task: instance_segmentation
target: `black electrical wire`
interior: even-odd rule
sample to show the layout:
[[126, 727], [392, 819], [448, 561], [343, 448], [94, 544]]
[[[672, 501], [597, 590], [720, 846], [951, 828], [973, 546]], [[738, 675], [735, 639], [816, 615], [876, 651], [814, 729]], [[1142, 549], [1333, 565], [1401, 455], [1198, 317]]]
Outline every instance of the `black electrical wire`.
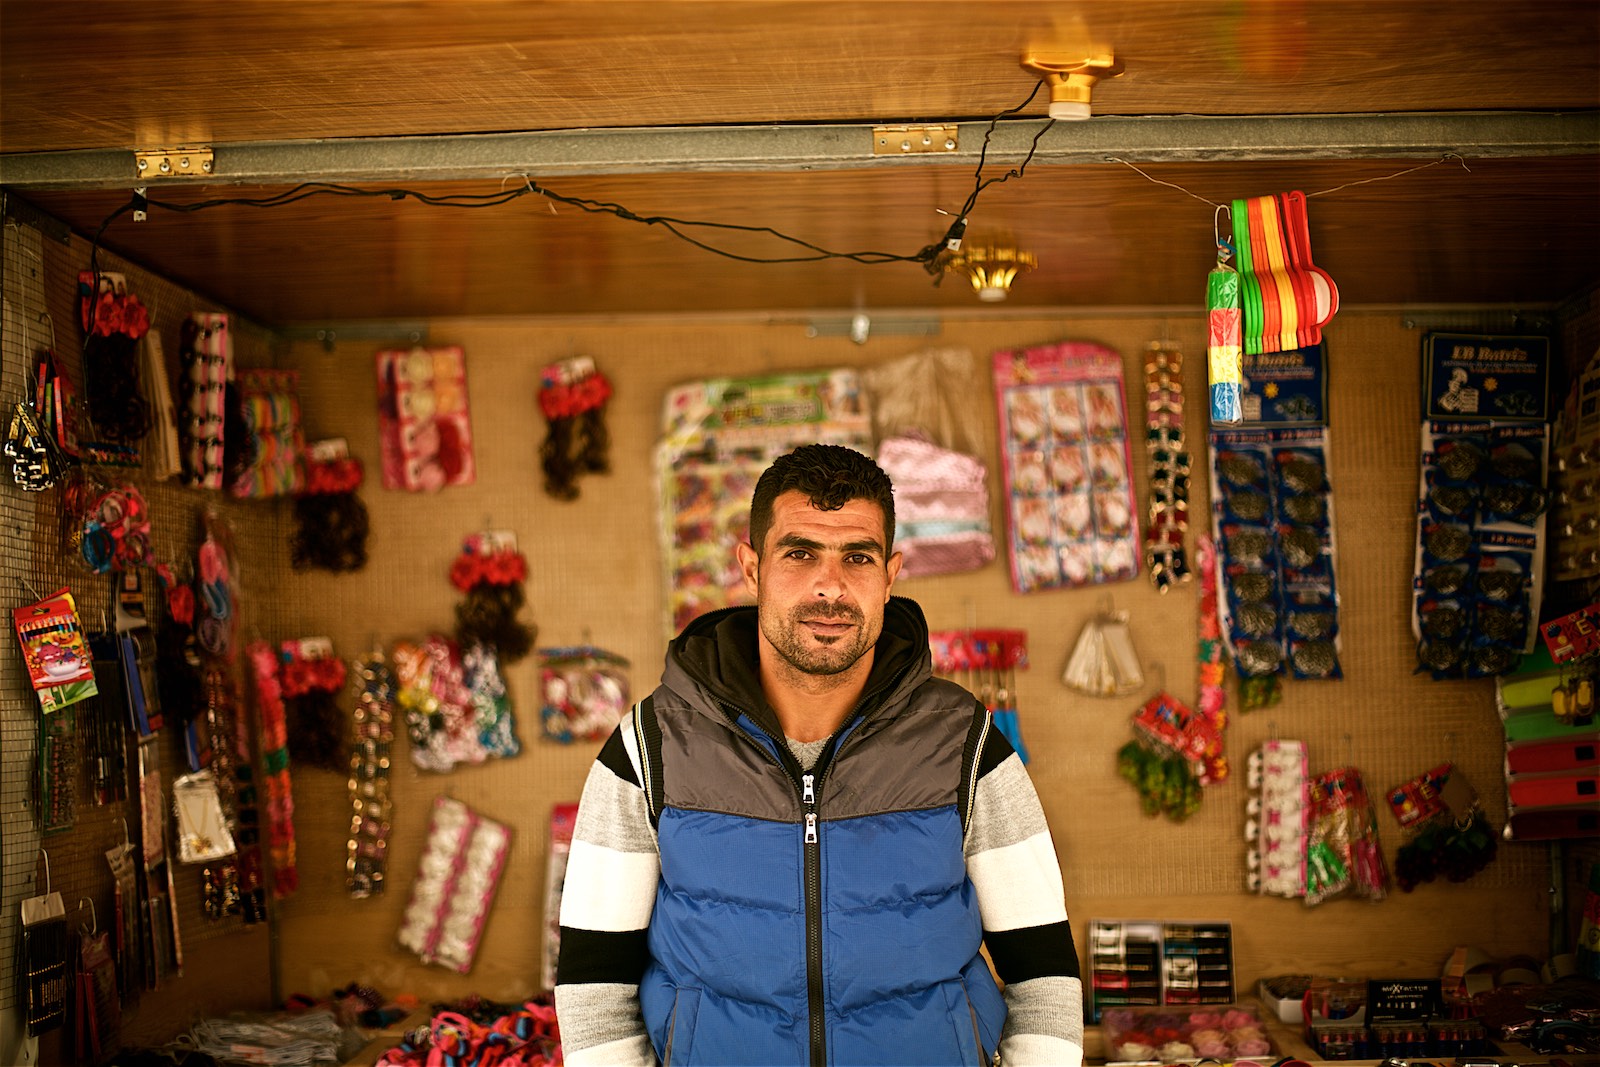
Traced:
[[[840, 259], [866, 264], [902, 262], [922, 264], [930, 273], [938, 273], [938, 259], [947, 248], [957, 247], [979, 197], [989, 186], [1022, 176], [1035, 154], [1041, 138], [1055, 120], [1047, 121], [1034, 137], [1024, 161], [1002, 174], [985, 179], [983, 175], [990, 139], [1000, 119], [1024, 110], [1034, 99], [1045, 82], [1039, 80], [1023, 102], [992, 117], [986, 129], [974, 178], [974, 187], [943, 236], [909, 255], [878, 251], [835, 252], [767, 226], [742, 225], [657, 215], [641, 215], [620, 204], [557, 193], [526, 178], [522, 187], [481, 194], [461, 193], [437, 196], [406, 188], [364, 188], [334, 183], [308, 182], [266, 198], [220, 198], [186, 204], [161, 201], [137, 194], [104, 220], [96, 233], [91, 250], [90, 268], [98, 276], [96, 254], [101, 236], [114, 220], [133, 209], [159, 208], [184, 214], [224, 206], [263, 208], [281, 207], [314, 196], [386, 197], [395, 200], [414, 199], [425, 205], [474, 209], [499, 206], [530, 194], [590, 213], [611, 214], [623, 220], [662, 227], [680, 240], [719, 256], [741, 262], [764, 264], [796, 263]], [[733, 253], [684, 232], [691, 227], [766, 235], [814, 253], [809, 255], [762, 257]]]

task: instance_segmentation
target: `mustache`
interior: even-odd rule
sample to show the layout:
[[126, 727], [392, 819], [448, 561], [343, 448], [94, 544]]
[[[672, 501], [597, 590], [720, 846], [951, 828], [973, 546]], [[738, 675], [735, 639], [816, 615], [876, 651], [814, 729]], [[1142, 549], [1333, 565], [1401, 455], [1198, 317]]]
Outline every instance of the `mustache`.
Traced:
[[795, 614], [796, 621], [842, 622], [859, 623], [864, 618], [860, 612], [847, 607], [825, 608], [800, 611]]

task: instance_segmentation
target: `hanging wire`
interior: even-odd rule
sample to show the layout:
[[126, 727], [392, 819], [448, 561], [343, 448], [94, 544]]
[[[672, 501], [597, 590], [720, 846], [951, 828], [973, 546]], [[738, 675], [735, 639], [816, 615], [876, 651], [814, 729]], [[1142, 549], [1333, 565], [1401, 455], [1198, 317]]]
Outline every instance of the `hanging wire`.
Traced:
[[[1391, 180], [1452, 161], [1458, 162], [1466, 172], [1471, 172], [1464, 158], [1455, 152], [1447, 152], [1439, 159], [1407, 168], [1388, 174], [1357, 180], [1326, 189], [1304, 194], [1308, 198], [1325, 195], [1358, 185]], [[1179, 184], [1154, 177], [1139, 167], [1119, 157], [1107, 156], [1105, 161], [1122, 164], [1152, 183], [1172, 188], [1221, 210], [1226, 210], [1228, 206], [1202, 196]]]
[[[717, 222], [664, 215], [642, 215], [618, 203], [559, 193], [523, 176], [524, 186], [500, 189], [494, 192], [434, 195], [407, 188], [366, 188], [326, 182], [306, 182], [272, 196], [253, 198], [218, 198], [185, 204], [162, 201], [137, 193], [102, 222], [91, 245], [90, 266], [98, 282], [97, 250], [104, 231], [120, 216], [135, 209], [158, 208], [185, 214], [225, 206], [260, 208], [280, 207], [315, 196], [411, 199], [430, 206], [476, 209], [499, 206], [531, 194], [545, 198], [553, 214], [557, 203], [592, 213], [613, 215], [624, 220], [660, 227], [689, 244], [725, 258], [747, 263], [770, 264], [813, 262], [835, 258], [866, 264], [905, 262], [922, 264], [931, 273], [939, 273], [938, 257], [963, 235], [969, 214], [986, 188], [1022, 176], [1034, 157], [1041, 138], [1055, 122], [1049, 119], [1036, 134], [1023, 161], [999, 176], [983, 177], [990, 139], [1000, 119], [1024, 110], [1035, 98], [1045, 83], [1041, 78], [1022, 102], [993, 116], [986, 129], [974, 177], [974, 187], [943, 236], [908, 255], [872, 250], [844, 252], [833, 251], [771, 227]], [[811, 254], [786, 256], [753, 256], [731, 252], [685, 232], [697, 228], [760, 235], [807, 250]]]
[[1437, 160], [1415, 166], [1390, 174], [1357, 180], [1327, 189], [1305, 194], [1307, 198], [1324, 195], [1358, 185], [1394, 179], [1417, 171], [1427, 169], [1453, 160], [1460, 163], [1464, 171], [1471, 172], [1464, 158], [1457, 153], [1449, 152]]
[[1119, 163], [1133, 170], [1152, 183], [1169, 187], [1184, 193], [1193, 198], [1218, 208], [1224, 206], [1175, 183], [1156, 178], [1137, 166], [1119, 157], [1107, 156], [1105, 161]]

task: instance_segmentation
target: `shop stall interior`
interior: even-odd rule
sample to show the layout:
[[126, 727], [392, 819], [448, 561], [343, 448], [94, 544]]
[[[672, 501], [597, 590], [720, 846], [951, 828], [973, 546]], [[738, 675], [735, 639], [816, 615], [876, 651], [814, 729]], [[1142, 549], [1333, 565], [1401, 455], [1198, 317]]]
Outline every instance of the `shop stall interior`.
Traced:
[[[754, 470], [810, 437], [858, 446], [953, 510], [908, 511], [899, 594], [918, 601], [933, 632], [935, 669], [984, 699], [1026, 763], [1054, 837], [1083, 975], [1091, 1061], [1600, 1056], [1600, 500], [1600, 9], [1590, 0], [1278, 2], [488, 2], [5, 3], [0, 30], [0, 203], [4, 207], [0, 392], [10, 426], [0, 499], [0, 571], [16, 632], [0, 687], [0, 1063], [87, 1063], [224, 1037], [221, 1022], [331, 1009], [337, 1062], [404, 1064], [441, 1010], [499, 1004], [555, 1052], [551, 992], [562, 867], [584, 778], [615, 721], [655, 685], [669, 640], [700, 612], [744, 601], [733, 562]], [[1147, 1033], [1151, 1012], [1216, 1031], [1235, 1009], [1271, 1051]], [[491, 855], [472, 894], [428, 882], [478, 843]], [[1293, 791], [1294, 831], [1277, 820], [1274, 788]], [[452, 907], [471, 934], [446, 950]]]

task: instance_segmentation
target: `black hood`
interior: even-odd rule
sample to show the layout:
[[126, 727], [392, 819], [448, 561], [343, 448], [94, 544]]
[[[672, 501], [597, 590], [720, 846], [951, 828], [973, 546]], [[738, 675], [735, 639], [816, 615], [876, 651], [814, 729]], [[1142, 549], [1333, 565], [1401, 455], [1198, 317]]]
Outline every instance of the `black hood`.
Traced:
[[[698, 707], [721, 717], [725, 709], [747, 712], [777, 737], [783, 733], [762, 691], [758, 673], [758, 618], [755, 606], [741, 606], [712, 611], [692, 621], [668, 647], [662, 684]], [[932, 672], [928, 627], [919, 605], [911, 600], [893, 595], [886, 606], [883, 629], [875, 647], [873, 665], [863, 692], [862, 706], [869, 715], [926, 680]]]

